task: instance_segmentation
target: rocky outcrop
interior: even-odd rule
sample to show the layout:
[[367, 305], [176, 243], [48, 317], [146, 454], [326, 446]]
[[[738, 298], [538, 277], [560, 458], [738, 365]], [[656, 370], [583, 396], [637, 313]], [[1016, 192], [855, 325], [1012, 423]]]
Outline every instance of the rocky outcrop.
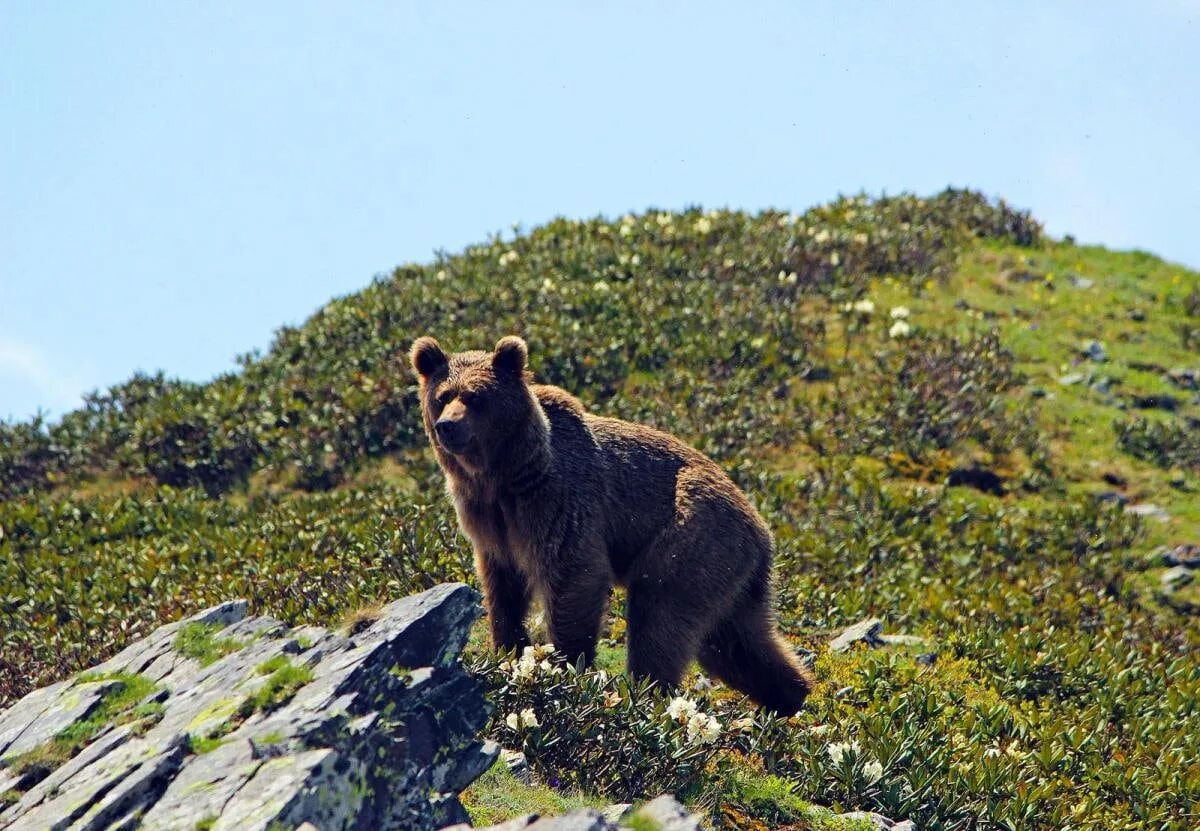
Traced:
[[396, 602], [346, 633], [311, 627], [292, 629], [268, 617], [247, 617], [245, 601], [229, 602], [160, 629], [79, 678], [35, 691], [0, 714], [0, 829], [152, 829], [265, 831], [270, 828], [356, 829], [421, 831], [467, 820], [456, 794], [493, 763], [499, 748], [475, 739], [489, 713], [478, 684], [461, 669], [456, 660], [478, 611], [477, 594], [463, 584], [447, 584]]

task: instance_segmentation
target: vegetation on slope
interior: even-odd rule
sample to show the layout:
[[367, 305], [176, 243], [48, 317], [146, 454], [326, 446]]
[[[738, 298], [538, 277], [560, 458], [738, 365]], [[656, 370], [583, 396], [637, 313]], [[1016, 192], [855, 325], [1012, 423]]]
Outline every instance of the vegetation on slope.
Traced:
[[[1166, 589], [1156, 547], [1200, 540], [1194, 375], [1200, 307], [1196, 275], [1141, 253], [1122, 254], [1045, 239], [1030, 216], [964, 191], [928, 198], [843, 199], [800, 215], [694, 211], [553, 223], [510, 240], [497, 238], [426, 266], [403, 266], [358, 294], [333, 301], [302, 326], [282, 330], [268, 353], [244, 357], [241, 371], [202, 385], [143, 375], [98, 395], [59, 422], [0, 425], [0, 703], [85, 666], [159, 623], [238, 595], [289, 621], [335, 622], [356, 608], [449, 579], [471, 579], [469, 559], [420, 430], [412, 377], [400, 357], [415, 334], [435, 333], [448, 348], [485, 348], [510, 331], [526, 336], [538, 377], [576, 392], [592, 409], [670, 429], [720, 460], [759, 505], [776, 533], [781, 625], [799, 646], [815, 650], [818, 687], [806, 712], [791, 720], [766, 717], [720, 687], [683, 690], [703, 719], [621, 676], [620, 596], [597, 671], [579, 674], [475, 649], [472, 657], [498, 705], [492, 735], [524, 750], [543, 785], [585, 798], [634, 801], [670, 788], [728, 827], [804, 825], [806, 802], [880, 811], [931, 828], [1191, 828], [1200, 791], [1200, 633], [1196, 585]], [[925, 645], [831, 653], [829, 635], [869, 614], [926, 639]], [[1121, 506], [1152, 501], [1163, 509], [1143, 520]]]

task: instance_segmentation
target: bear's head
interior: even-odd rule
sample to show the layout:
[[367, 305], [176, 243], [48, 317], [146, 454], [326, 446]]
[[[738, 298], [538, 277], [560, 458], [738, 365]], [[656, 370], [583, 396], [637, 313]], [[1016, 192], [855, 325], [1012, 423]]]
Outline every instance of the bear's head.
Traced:
[[525, 341], [515, 336], [500, 338], [492, 352], [470, 351], [447, 355], [433, 337], [417, 338], [410, 349], [410, 361], [419, 378], [424, 421], [427, 433], [443, 461], [452, 461], [472, 474], [486, 471], [508, 452], [516, 449], [526, 439], [531, 428], [536, 429], [546, 420], [529, 387], [530, 378], [526, 368], [528, 352]]

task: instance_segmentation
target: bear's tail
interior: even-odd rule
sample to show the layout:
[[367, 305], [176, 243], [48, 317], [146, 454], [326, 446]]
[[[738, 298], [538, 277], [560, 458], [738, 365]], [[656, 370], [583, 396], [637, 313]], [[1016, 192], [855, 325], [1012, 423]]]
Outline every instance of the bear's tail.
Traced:
[[777, 632], [766, 600], [738, 608], [728, 619], [717, 625], [704, 641], [697, 659], [704, 669], [731, 687], [744, 693], [766, 709], [788, 716], [800, 710], [813, 685], [812, 677], [799, 661], [787, 643]]

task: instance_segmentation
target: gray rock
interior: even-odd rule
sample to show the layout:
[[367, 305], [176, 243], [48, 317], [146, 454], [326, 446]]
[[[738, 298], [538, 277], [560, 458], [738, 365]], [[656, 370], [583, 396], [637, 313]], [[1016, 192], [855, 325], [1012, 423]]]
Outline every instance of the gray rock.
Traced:
[[884, 645], [895, 646], [922, 646], [927, 643], [926, 639], [919, 636], [900, 634], [892, 635], [886, 634], [882, 634], [878, 636]]
[[657, 823], [661, 831], [701, 831], [702, 827], [699, 818], [691, 814], [670, 795], [662, 795], [645, 804], [636, 812], [636, 816], [645, 817]]
[[854, 811], [838, 815], [842, 819], [857, 822], [868, 821], [873, 829], [877, 831], [889, 831], [894, 828], [894, 824], [892, 820], [884, 816], [877, 813], [866, 811]]
[[611, 804], [602, 809], [601, 812], [605, 819], [611, 823], [619, 823], [622, 818], [629, 813], [632, 807], [632, 803], [618, 803]]
[[1093, 340], [1086, 344], [1080, 349], [1080, 353], [1086, 358], [1095, 362], [1103, 362], [1107, 360], [1106, 350], [1101, 342]]
[[59, 690], [56, 696], [5, 748], [4, 758], [10, 758], [34, 749], [44, 744], [66, 728], [89, 717], [99, 705], [103, 697], [120, 686], [112, 680], [71, 684]]
[[1186, 567], [1181, 565], [1169, 568], [1161, 575], [1160, 580], [1163, 587], [1168, 590], [1173, 590], [1181, 587], [1191, 582], [1194, 578], [1192, 572]]
[[1166, 372], [1167, 379], [1173, 384], [1181, 389], [1194, 390], [1200, 389], [1200, 369], [1182, 368], [1172, 368]]
[[894, 823], [892, 827], [892, 831], [919, 831], [917, 826], [910, 820], [905, 820], [903, 821]]
[[1065, 386], [1069, 386], [1078, 384], [1086, 380], [1086, 376], [1081, 373], [1071, 373], [1058, 378], [1058, 384]]
[[503, 748], [500, 752], [500, 758], [518, 782], [524, 785], [532, 785], [532, 773], [525, 754], [520, 751]]
[[1068, 279], [1072, 286], [1079, 289], [1091, 289], [1094, 285], [1094, 281], [1090, 279], [1075, 274], [1071, 274]]
[[1192, 544], [1182, 544], [1168, 551], [1163, 556], [1163, 562], [1169, 566], [1180, 566], [1190, 569], [1200, 569], [1200, 545]]
[[1144, 518], [1153, 518], [1159, 521], [1165, 522], [1170, 519], [1169, 513], [1161, 507], [1152, 503], [1139, 503], [1125, 506], [1125, 512]]
[[807, 669], [812, 670], [815, 666], [817, 655], [815, 651], [802, 647], [795, 647], [794, 651], [801, 664]]
[[[226, 603], [161, 628], [102, 664], [102, 672], [139, 672], [159, 685], [147, 701], [159, 701], [162, 713], [155, 724], [104, 726], [76, 756], [42, 778], [14, 778], [0, 758], [0, 784], [18, 789], [18, 799], [0, 810], [0, 829], [131, 829], [191, 831], [202, 822], [216, 829], [265, 829], [271, 826], [427, 831], [467, 819], [456, 794], [494, 762], [500, 748], [475, 738], [489, 715], [478, 684], [456, 662], [478, 608], [476, 593], [462, 584], [447, 584], [388, 605], [377, 620], [353, 636], [309, 628], [293, 631], [271, 618], [247, 618], [244, 601]], [[88, 683], [63, 682], [31, 693], [0, 714], [0, 740], [8, 757], [36, 746], [90, 715], [115, 682], [106, 680]], [[179, 628], [192, 620], [224, 627], [215, 636], [245, 640], [243, 647], [206, 667], [173, 651], [172, 643]], [[269, 681], [265, 661], [282, 658], [312, 674], [291, 696], [264, 709], [251, 703]]]
[[854, 644], [864, 643], [870, 646], [883, 646], [881, 636], [883, 624], [880, 618], [869, 618], [848, 627], [830, 642], [830, 649], [834, 652], [843, 652], [849, 650]]

